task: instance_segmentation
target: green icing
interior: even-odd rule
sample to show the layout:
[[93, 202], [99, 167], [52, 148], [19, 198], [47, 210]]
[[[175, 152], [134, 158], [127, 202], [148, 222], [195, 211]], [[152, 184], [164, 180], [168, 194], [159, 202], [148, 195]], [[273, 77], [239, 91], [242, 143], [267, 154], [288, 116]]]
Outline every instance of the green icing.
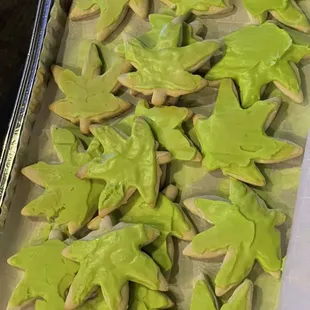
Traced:
[[33, 245], [32, 246], [41, 244], [48, 240], [49, 239], [49, 235], [52, 229], [52, 225], [51, 224], [43, 223], [36, 229], [35, 229], [30, 238], [29, 245]]
[[[196, 149], [184, 134], [182, 127], [182, 123], [187, 119], [190, 112], [187, 108], [182, 108], [171, 106], [165, 106], [149, 108], [147, 101], [141, 99], [136, 106], [135, 115], [144, 117], [150, 126], [153, 132], [155, 138], [160, 144], [162, 146], [171, 153], [173, 157], [179, 160], [190, 160], [194, 159], [197, 153]], [[134, 116], [129, 116], [115, 126], [126, 133], [130, 132], [130, 126], [134, 120]]]
[[265, 124], [272, 114], [276, 113], [279, 107], [278, 103], [267, 101], [259, 101], [254, 103], [250, 108], [246, 109], [241, 108], [238, 100], [233, 90], [233, 85], [231, 80], [224, 80], [221, 84], [215, 108], [213, 114], [208, 119], [203, 117], [199, 118], [195, 124], [195, 130], [201, 145], [202, 152], [204, 156], [203, 165], [210, 171], [220, 168], [224, 174], [229, 175], [246, 182], [256, 185], [262, 186], [266, 183], [264, 177], [260, 172], [254, 162], [262, 162], [267, 163], [280, 162], [301, 154], [301, 148], [291, 143], [280, 140], [267, 136], [264, 132]]
[[226, 46], [223, 58], [209, 70], [206, 76], [207, 79], [216, 80], [227, 78], [232, 78], [238, 83], [241, 93], [241, 101], [243, 107], [249, 107], [259, 100], [263, 86], [271, 82], [275, 82], [281, 85], [282, 91], [283, 89], [292, 96], [299, 97], [301, 90], [298, 79], [291, 63], [298, 63], [302, 58], [310, 53], [310, 47], [294, 44], [288, 33], [271, 23], [266, 23], [259, 26], [248, 26], [226, 36], [224, 39]]
[[266, 20], [267, 14], [265, 13], [269, 12], [277, 19], [284, 24], [288, 26], [308, 32], [310, 29], [310, 25], [308, 20], [306, 16], [303, 12], [298, 6], [295, 1], [289, 0], [259, 0], [261, 1], [253, 0], [242, 0], [246, 8], [250, 13], [252, 15], [262, 21]]
[[52, 127], [51, 132], [53, 143], [60, 159], [63, 162], [59, 164], [49, 164], [42, 162], [26, 167], [22, 171], [29, 179], [45, 188], [44, 194], [27, 204], [22, 211], [22, 215], [44, 217], [54, 224], [68, 226], [69, 233], [73, 234], [89, 220], [94, 214], [97, 208], [97, 201], [103, 186], [100, 182], [92, 182], [88, 180], [80, 180], [75, 175], [78, 169], [93, 158], [101, 154], [99, 142], [95, 139], [86, 151], [79, 152], [80, 144], [76, 137], [68, 130], [56, 127]]
[[[211, 291], [209, 286], [205, 279], [199, 279], [195, 284], [190, 310], [215, 310], [219, 309], [218, 304], [215, 297]], [[245, 280], [235, 291], [229, 299], [220, 309], [223, 310], [248, 310], [252, 309], [252, 299], [253, 285], [250, 280]]]
[[177, 205], [161, 194], [158, 197], [157, 202], [154, 208], [150, 208], [143, 200], [140, 196], [136, 194], [129, 200], [127, 204], [121, 207], [120, 211], [122, 215], [120, 221], [127, 223], [139, 223], [156, 228], [160, 233], [159, 237], [151, 244], [145, 248], [146, 252], [149, 253], [156, 263], [160, 266], [163, 271], [169, 271], [172, 267], [172, 262], [167, 250], [167, 237], [171, 235], [181, 239], [191, 240], [194, 234], [190, 223], [186, 216]]
[[[68, 69], [64, 69], [58, 66], [54, 66], [52, 71], [56, 82], [60, 89], [65, 94], [65, 98], [59, 100], [50, 105], [51, 110], [60, 116], [74, 123], [80, 122], [81, 130], [88, 132], [87, 123], [94, 121], [98, 121], [105, 118], [110, 118], [129, 108], [130, 104], [120, 98], [113, 95], [114, 90], [118, 84], [117, 77], [121, 74], [129, 70], [129, 64], [125, 62], [113, 52], [107, 50], [105, 54], [115, 54], [109, 56], [114, 58], [114, 64], [102, 75], [101, 70], [103, 64], [99, 54], [97, 45], [93, 44], [90, 47], [88, 58], [82, 71], [82, 75], [78, 76]], [[82, 126], [85, 121], [86, 125]]]
[[101, 194], [99, 201], [99, 210], [106, 214], [117, 208], [120, 204], [124, 203], [123, 198], [128, 198], [128, 192], [137, 189], [145, 201], [149, 206], [153, 206], [156, 202], [158, 192], [157, 187], [158, 180], [155, 141], [151, 131], [146, 121], [141, 118], [136, 118], [132, 127], [132, 133], [130, 137], [126, 139], [114, 129], [108, 126], [93, 126], [91, 130], [95, 137], [100, 141], [104, 148], [105, 153], [101, 156], [94, 159], [83, 167], [78, 174], [80, 178], [101, 179], [106, 181], [107, 185]]
[[35, 300], [35, 310], [47, 310], [64, 309], [64, 300], [66, 292], [70, 285], [78, 269], [78, 265], [62, 256], [61, 251], [67, 246], [59, 240], [50, 240], [41, 245], [27, 247], [23, 249], [18, 253], [7, 260], [9, 264], [25, 271], [24, 277], [13, 292], [9, 302], [9, 307], [18, 307]]
[[190, 12], [194, 11], [195, 14], [200, 15], [204, 14], [208, 14], [210, 9], [215, 7], [219, 9], [223, 9], [227, 7], [224, 0], [167, 0], [160, 0], [164, 3], [171, 4], [175, 5], [176, 9], [176, 15], [184, 15]]
[[124, 85], [135, 90], [147, 92], [151, 94], [157, 89], [165, 90], [167, 95], [179, 95], [197, 91], [206, 85], [206, 81], [198, 75], [194, 75], [188, 72], [192, 68], [196, 68], [197, 65], [207, 60], [219, 47], [219, 43], [208, 41], [196, 42], [187, 46], [179, 47], [179, 43], [182, 30], [183, 23], [174, 20], [162, 28], [156, 46], [152, 48], [148, 48], [143, 42], [136, 38], [124, 39], [124, 46], [125, 58], [130, 61], [137, 71], [135, 72], [124, 74], [119, 77], [119, 81]]
[[163, 289], [167, 289], [164, 281], [159, 269], [152, 259], [140, 250], [141, 247], [153, 241], [158, 235], [157, 230], [139, 224], [120, 227], [98, 237], [92, 240], [83, 240], [77, 241], [70, 245], [62, 254], [75, 261], [79, 262], [80, 266], [77, 274], [74, 279], [70, 289], [69, 295], [72, 299], [73, 304], [77, 306], [81, 304], [87, 299], [98, 285], [110, 310], [119, 309], [122, 300], [121, 291], [123, 287], [129, 281], [139, 283], [153, 290]]
[[[82, 17], [90, 17], [94, 14], [93, 12], [95, 4], [100, 12], [99, 18], [96, 24], [96, 28], [97, 38], [100, 41], [106, 39], [109, 35], [120, 23], [125, 16], [124, 13], [126, 13], [128, 6], [137, 14], [141, 17], [145, 18], [148, 12], [148, 0], [134, 0], [136, 1], [122, 0], [111, 1], [107, 0], [77, 0], [75, 8], [85, 11]], [[71, 11], [71, 16], [75, 15], [74, 8], [72, 13]]]
[[164, 294], [158, 291], [148, 289], [147, 287], [134, 283], [130, 287], [130, 296], [128, 310], [148, 310], [165, 309], [170, 308], [173, 304], [171, 300]]
[[251, 271], [256, 260], [260, 263], [264, 270], [276, 276], [280, 273], [282, 264], [281, 259], [281, 239], [280, 232], [274, 227], [282, 224], [285, 220], [286, 216], [280, 211], [267, 209], [264, 203], [255, 193], [240, 182], [231, 179], [230, 193], [229, 198], [230, 202], [211, 200], [200, 198], [194, 199], [194, 206], [191, 206], [189, 202], [185, 201], [184, 204], [193, 212], [214, 225], [215, 226], [195, 236], [191, 244], [192, 251], [183, 250], [185, 254], [191, 256], [198, 257], [211, 254], [221, 255], [215, 251], [223, 251], [227, 252], [225, 259], [215, 279], [216, 287], [219, 295], [221, 295], [232, 287], [241, 283]]

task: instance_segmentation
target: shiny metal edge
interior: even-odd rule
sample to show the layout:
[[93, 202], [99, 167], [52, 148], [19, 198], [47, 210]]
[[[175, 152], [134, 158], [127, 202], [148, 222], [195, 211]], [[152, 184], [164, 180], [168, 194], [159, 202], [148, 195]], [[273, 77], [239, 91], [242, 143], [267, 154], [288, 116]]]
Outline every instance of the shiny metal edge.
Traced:
[[[60, 15], [64, 15], [62, 9], [68, 1], [64, 0], [39, 0], [31, 39], [28, 53], [18, 93], [16, 98], [12, 115], [4, 142], [0, 158], [0, 237], [3, 230], [9, 207], [10, 202], [8, 197], [14, 192], [15, 185], [10, 182], [15, 179], [16, 175], [19, 171], [17, 160], [20, 145], [29, 140], [30, 130], [28, 134], [23, 133], [25, 127], [31, 128], [35, 120], [35, 113], [32, 113], [39, 107], [42, 94], [45, 91], [49, 74], [49, 66], [52, 60], [41, 59], [44, 51], [47, 55], [47, 49], [51, 50], [52, 55], [52, 59], [55, 60], [58, 50], [58, 43], [55, 39], [53, 49], [50, 44], [46, 44], [45, 39], [48, 34], [52, 38], [55, 34], [55, 30], [60, 33], [61, 31], [49, 24], [52, 18], [57, 19]], [[61, 16], [65, 23], [67, 16]], [[37, 88], [41, 94], [33, 90]], [[25, 123], [29, 115], [29, 123]], [[49, 25], [51, 29], [48, 29]]]

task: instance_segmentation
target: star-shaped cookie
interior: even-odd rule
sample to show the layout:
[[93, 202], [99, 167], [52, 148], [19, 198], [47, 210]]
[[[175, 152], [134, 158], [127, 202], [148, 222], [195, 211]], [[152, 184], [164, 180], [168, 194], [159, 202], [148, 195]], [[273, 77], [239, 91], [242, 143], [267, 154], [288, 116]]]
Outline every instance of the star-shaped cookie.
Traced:
[[125, 203], [134, 193], [137, 189], [148, 206], [153, 207], [156, 203], [159, 187], [161, 172], [159, 165], [167, 163], [171, 160], [171, 155], [167, 152], [156, 152], [156, 144], [153, 135], [149, 126], [143, 118], [137, 117], [133, 122], [131, 137], [127, 138], [115, 129], [109, 126], [91, 126], [91, 131], [96, 138], [100, 141], [104, 149], [104, 154], [97, 158], [86, 164], [77, 172], [78, 178], [101, 179], [105, 180], [107, 184], [100, 197], [99, 202], [99, 215], [103, 217]]
[[124, 56], [138, 71], [120, 75], [118, 79], [120, 83], [129, 88], [147, 95], [152, 95], [152, 103], [155, 105], [161, 105], [165, 102], [167, 95], [174, 97], [198, 91], [207, 85], [207, 81], [198, 75], [194, 75], [189, 72], [194, 72], [206, 62], [220, 46], [216, 41], [202, 41], [193, 43], [187, 46], [180, 47], [179, 45], [182, 38], [183, 19], [176, 17], [173, 21], [163, 27], [160, 33], [156, 46], [152, 48], [148, 48], [144, 43], [137, 38], [129, 37], [128, 35], [124, 36]]
[[259, 186], [263, 186], [266, 180], [254, 163], [263, 163], [268, 164], [281, 162], [301, 155], [303, 151], [301, 147], [291, 142], [270, 137], [263, 132], [270, 124], [276, 115], [280, 105], [279, 100], [275, 98], [268, 100], [255, 102], [249, 109], [243, 109], [240, 105], [235, 93], [233, 82], [228, 79], [222, 81], [213, 113], [209, 118], [199, 115], [194, 116], [194, 128], [200, 143], [203, 156], [203, 165], [209, 172], [220, 168], [224, 174], [231, 176], [244, 182]]
[[268, 12], [276, 19], [282, 23], [288, 26], [307, 33], [310, 32], [310, 24], [308, 18], [299, 6], [295, 0], [259, 0], [261, 1], [253, 0], [243, 0], [244, 5], [245, 7], [253, 18], [260, 23], [264, 22], [268, 16]]
[[88, 57], [83, 69], [80, 77], [68, 69], [65, 69], [59, 66], [53, 66], [52, 71], [55, 81], [60, 89], [65, 94], [65, 98], [59, 100], [53, 103], [49, 106], [50, 110], [73, 123], [79, 123], [82, 133], [89, 133], [89, 125], [94, 122], [99, 122], [104, 119], [111, 118], [130, 108], [131, 104], [114, 95], [115, 91], [119, 88], [120, 85], [117, 80], [117, 76], [129, 71], [131, 67], [130, 63], [123, 60], [115, 53], [102, 46], [101, 49], [105, 51], [107, 61], [105, 73], [102, 74], [103, 63], [100, 57], [98, 46], [95, 44], [91, 44]]
[[136, 282], [153, 290], [157, 290], [166, 291], [168, 288], [167, 284], [158, 267], [151, 258], [141, 251], [140, 248], [152, 242], [159, 235], [157, 230], [140, 224], [134, 225], [123, 224], [115, 226], [113, 230], [89, 240], [80, 240], [75, 242], [62, 251], [63, 255], [68, 258], [80, 263], [79, 270], [72, 283], [65, 304], [65, 309], [69, 310], [75, 308], [80, 305], [99, 287], [110, 310], [120, 310], [127, 309], [128, 299], [128, 281]]
[[223, 263], [215, 279], [216, 291], [216, 296], [221, 296], [244, 280], [252, 269], [255, 261], [258, 261], [264, 270], [273, 276], [279, 278], [281, 274], [282, 263], [281, 256], [281, 236], [279, 231], [275, 227], [284, 223], [286, 216], [280, 211], [268, 209], [262, 199], [254, 192], [242, 183], [231, 179], [229, 201], [221, 199], [197, 197], [186, 199], [183, 203], [192, 213], [200, 217], [214, 226], [196, 235], [191, 243], [184, 249], [183, 254], [191, 257], [202, 258], [211, 258], [225, 255]]
[[146, 120], [151, 128], [155, 138], [163, 148], [170, 152], [173, 158], [180, 160], [197, 161], [201, 161], [201, 155], [193, 145], [191, 141], [186, 137], [182, 128], [182, 123], [191, 118], [193, 114], [189, 109], [183, 107], [167, 106], [162, 106], [150, 108], [148, 102], [145, 100], [140, 100], [136, 106], [135, 114], [127, 117], [114, 126], [129, 135], [131, 131], [132, 124], [136, 116], [141, 116]]
[[227, 302], [220, 308], [219, 307], [216, 298], [211, 290], [210, 286], [203, 275], [199, 275], [194, 284], [194, 288], [190, 310], [219, 310], [217, 309], [226, 310], [252, 310], [253, 288], [253, 283], [249, 280], [246, 279], [234, 292]]
[[[160, 267], [162, 271], [167, 272], [171, 269], [174, 255], [174, 246], [170, 236], [173, 236], [183, 240], [192, 240], [195, 234], [195, 230], [187, 217], [177, 205], [171, 200], [163, 194], [159, 194], [156, 205], [153, 209], [149, 207], [137, 193], [129, 200], [127, 204], [123, 206], [119, 209], [122, 216], [120, 221], [127, 223], [139, 223], [153, 227], [159, 230], [160, 234], [158, 238], [144, 249], [149, 254]], [[173, 192], [173, 199], [177, 194], [177, 188], [170, 184], [162, 193]]]
[[231, 78], [235, 80], [240, 87], [242, 107], [248, 108], [261, 98], [261, 94], [267, 84], [273, 82], [284, 94], [297, 103], [303, 103], [303, 95], [300, 84], [299, 72], [296, 65], [303, 58], [310, 55], [310, 47], [306, 45], [302, 45], [294, 44], [288, 33], [284, 30], [279, 28], [273, 23], [267, 22], [258, 26], [250, 25], [224, 37], [225, 47], [223, 58], [210, 69], [206, 76], [207, 80], [220, 80], [226, 78]]
[[64, 309], [64, 300], [66, 292], [71, 284], [75, 274], [78, 270], [78, 264], [62, 256], [61, 253], [66, 246], [64, 243], [58, 240], [49, 240], [42, 244], [24, 248], [18, 253], [7, 260], [9, 264], [20, 269], [24, 270], [24, 275], [21, 281], [15, 289], [9, 301], [8, 308], [14, 308], [23, 306], [35, 300], [35, 310], [43, 309], [47, 310]]
[[106, 39], [121, 23], [124, 19], [130, 7], [137, 15], [143, 19], [147, 17], [149, 9], [149, 0], [117, 0], [113, 1], [107, 0], [77, 0], [73, 6], [70, 12], [69, 17], [71, 20], [76, 21], [91, 18], [99, 14], [99, 18], [96, 25], [96, 38], [98, 41], [102, 41]]
[[24, 216], [44, 217], [49, 221], [68, 229], [69, 233], [73, 234], [90, 220], [96, 211], [98, 198], [103, 187], [102, 182], [86, 180], [81, 180], [75, 176], [76, 171], [84, 164], [101, 154], [101, 146], [98, 140], [94, 139], [86, 151], [82, 151], [82, 146], [76, 137], [68, 130], [52, 126], [51, 133], [53, 143], [61, 163], [55, 164], [48, 164], [44, 162], [40, 162], [22, 169], [22, 173], [33, 182], [45, 188], [45, 192], [40, 196], [26, 205], [21, 212]]

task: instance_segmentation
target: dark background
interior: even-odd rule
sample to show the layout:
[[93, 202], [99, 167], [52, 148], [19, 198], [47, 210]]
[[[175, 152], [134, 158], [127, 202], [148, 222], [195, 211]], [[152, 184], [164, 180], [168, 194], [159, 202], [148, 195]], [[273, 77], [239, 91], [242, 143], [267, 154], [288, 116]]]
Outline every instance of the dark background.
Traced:
[[38, 0], [0, 0], [0, 106], [1, 110], [0, 115], [0, 147], [2, 150], [2, 145], [8, 126], [9, 121], [11, 116], [20, 82], [28, 50], [34, 21], [36, 10]]

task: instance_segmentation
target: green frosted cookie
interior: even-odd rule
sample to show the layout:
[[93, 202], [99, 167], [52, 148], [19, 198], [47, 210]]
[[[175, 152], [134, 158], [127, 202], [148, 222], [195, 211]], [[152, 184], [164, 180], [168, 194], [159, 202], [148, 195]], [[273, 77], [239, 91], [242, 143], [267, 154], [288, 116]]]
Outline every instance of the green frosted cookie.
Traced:
[[262, 92], [267, 84], [272, 82], [286, 95], [294, 101], [298, 103], [303, 103], [303, 95], [300, 84], [299, 71], [295, 64], [299, 63], [303, 57], [310, 56], [310, 49], [309, 45], [300, 45], [294, 44], [288, 33], [284, 30], [271, 23], [265, 23], [259, 26], [248, 26], [224, 37], [225, 47], [223, 58], [210, 69], [206, 76], [207, 80], [220, 80], [226, 78], [231, 78], [235, 80], [240, 87], [242, 107], [249, 107], [259, 100]]
[[82, 147], [77, 138], [68, 130], [52, 126], [51, 131], [52, 140], [61, 163], [55, 164], [48, 164], [42, 161], [22, 169], [22, 173], [33, 182], [45, 188], [45, 192], [40, 196], [26, 205], [21, 212], [24, 216], [45, 217], [48, 221], [67, 228], [70, 234], [74, 234], [77, 230], [86, 224], [96, 212], [98, 199], [103, 187], [102, 183], [97, 181], [81, 180], [75, 176], [78, 169], [83, 165], [101, 154], [101, 147], [99, 141], [94, 139], [86, 151], [79, 151]]
[[145, 100], [140, 100], [136, 106], [135, 114], [127, 117], [114, 126], [129, 135], [131, 131], [131, 127], [136, 116], [141, 116], [147, 121], [151, 128], [155, 138], [163, 148], [170, 152], [173, 157], [178, 160], [197, 161], [201, 161], [201, 155], [193, 145], [190, 140], [186, 137], [182, 128], [182, 123], [187, 120], [192, 116], [191, 110], [181, 107], [167, 106], [163, 106], [150, 108], [148, 102]]
[[269, 12], [275, 19], [288, 26], [307, 33], [310, 32], [310, 24], [308, 18], [302, 10], [298, 5], [295, 0], [243, 0], [244, 5], [251, 15], [256, 20], [260, 23], [264, 22], [267, 18]]
[[53, 103], [49, 106], [50, 110], [73, 123], [79, 123], [81, 132], [85, 133], [89, 133], [89, 125], [94, 122], [99, 122], [104, 119], [111, 118], [130, 108], [131, 104], [113, 94], [118, 89], [120, 85], [117, 80], [117, 76], [129, 71], [131, 67], [130, 63], [123, 60], [115, 53], [102, 46], [101, 47], [107, 57], [106, 71], [102, 74], [103, 61], [101, 60], [99, 50], [97, 44], [91, 44], [88, 57], [83, 69], [80, 77], [68, 69], [65, 69], [59, 66], [53, 66], [52, 71], [55, 81], [60, 89], [65, 94], [65, 98], [59, 100]]
[[65, 309], [69, 310], [75, 308], [80, 305], [99, 287], [104, 298], [110, 310], [123, 310], [127, 309], [128, 299], [128, 281], [136, 282], [153, 290], [167, 291], [168, 286], [158, 267], [151, 258], [141, 251], [140, 248], [148, 244], [158, 237], [158, 230], [140, 224], [134, 225], [129, 225], [123, 224], [114, 227], [111, 231], [93, 238], [76, 241], [66, 248], [62, 253], [66, 257], [80, 263], [79, 270], [72, 283], [65, 304]]
[[[219, 309], [216, 298], [211, 291], [210, 287], [203, 275], [200, 275], [195, 282], [191, 305], [189, 310], [215, 310]], [[249, 280], [246, 279], [234, 292], [227, 302], [220, 309], [223, 310], [252, 310], [253, 288], [253, 283]]]
[[8, 308], [12, 308], [21, 307], [35, 300], [35, 310], [53, 310], [64, 309], [64, 301], [66, 292], [73, 280], [75, 274], [78, 270], [78, 264], [66, 258], [61, 255], [62, 250], [67, 246], [59, 240], [49, 240], [42, 244], [24, 248], [18, 253], [7, 260], [9, 264], [24, 271], [24, 275], [21, 281], [15, 289], [9, 301]]
[[69, 16], [71, 20], [76, 21], [90, 18], [95, 16], [99, 14], [99, 18], [96, 25], [96, 38], [98, 41], [102, 41], [106, 39], [121, 23], [124, 19], [126, 15], [129, 7], [139, 16], [143, 19], [147, 17], [149, 9], [149, 0], [117, 0], [113, 1], [107, 0], [77, 0], [71, 9]]
[[216, 287], [215, 291], [217, 296], [221, 296], [234, 287], [238, 285], [247, 277], [256, 261], [261, 265], [265, 272], [269, 273], [273, 276], [279, 278], [281, 274], [282, 263], [281, 256], [281, 236], [279, 231], [275, 227], [284, 223], [286, 218], [285, 214], [276, 210], [271, 210], [267, 208], [263, 200], [261, 200], [257, 194], [240, 182], [231, 179], [229, 201], [221, 199], [197, 197], [186, 199], [183, 203], [192, 213], [200, 217], [214, 226], [195, 236], [190, 244], [184, 249], [183, 254], [191, 257], [202, 258], [212, 258], [225, 255], [223, 263], [215, 279], [215, 283]]
[[183, 22], [181, 18], [176, 18], [168, 24], [164, 26], [160, 32], [156, 46], [149, 48], [140, 39], [127, 36], [124, 36], [124, 53], [125, 57], [138, 71], [120, 75], [118, 79], [120, 83], [129, 88], [147, 95], [152, 95], [152, 103], [155, 105], [161, 105], [165, 102], [167, 95], [174, 97], [194, 92], [199, 90], [207, 85], [207, 81], [199, 76], [191, 73], [203, 65], [213, 54], [219, 47], [219, 43], [212, 41], [206, 41], [196, 42], [187, 46], [179, 47], [182, 34]]
[[[170, 236], [174, 236], [180, 239], [187, 240], [192, 240], [195, 234], [195, 230], [186, 215], [182, 211], [177, 204], [173, 203], [166, 195], [159, 194], [155, 208], [150, 208], [139, 195], [135, 195], [129, 200], [127, 204], [121, 207], [120, 210], [122, 216], [120, 221], [127, 223], [139, 223], [153, 227], [159, 230], [160, 234], [158, 238], [144, 249], [149, 253], [154, 260], [164, 272], [171, 271], [174, 252], [173, 242]], [[167, 192], [176, 192], [172, 195], [177, 196], [177, 189], [171, 185], [167, 187]]]
[[301, 155], [303, 151], [301, 147], [291, 142], [270, 137], [264, 132], [276, 115], [280, 105], [279, 100], [275, 98], [268, 100], [255, 102], [249, 109], [243, 109], [240, 105], [235, 93], [233, 82], [228, 79], [222, 81], [219, 91], [217, 101], [213, 113], [209, 118], [199, 115], [194, 116], [194, 128], [200, 143], [203, 156], [202, 164], [209, 172], [220, 168], [224, 174], [231, 176], [244, 182], [259, 186], [264, 186], [265, 182], [265, 178], [257, 167], [255, 163], [278, 163]]
[[153, 135], [149, 126], [143, 118], [136, 117], [133, 124], [131, 136], [127, 138], [113, 128], [108, 126], [91, 126], [91, 131], [104, 147], [104, 154], [94, 159], [82, 167], [77, 174], [79, 178], [96, 179], [101, 179], [105, 180], [107, 184], [100, 197], [98, 206], [99, 210], [99, 215], [103, 217], [123, 204], [138, 190], [143, 199], [149, 207], [153, 207], [156, 203], [159, 187], [161, 172], [159, 165], [171, 161], [171, 154], [167, 152], [156, 152], [156, 144]]
[[176, 8], [176, 15], [184, 15], [190, 12], [194, 13], [196, 15], [215, 15], [220, 14], [227, 13], [233, 10], [234, 6], [232, 5], [230, 0], [159, 0], [175, 10]]

